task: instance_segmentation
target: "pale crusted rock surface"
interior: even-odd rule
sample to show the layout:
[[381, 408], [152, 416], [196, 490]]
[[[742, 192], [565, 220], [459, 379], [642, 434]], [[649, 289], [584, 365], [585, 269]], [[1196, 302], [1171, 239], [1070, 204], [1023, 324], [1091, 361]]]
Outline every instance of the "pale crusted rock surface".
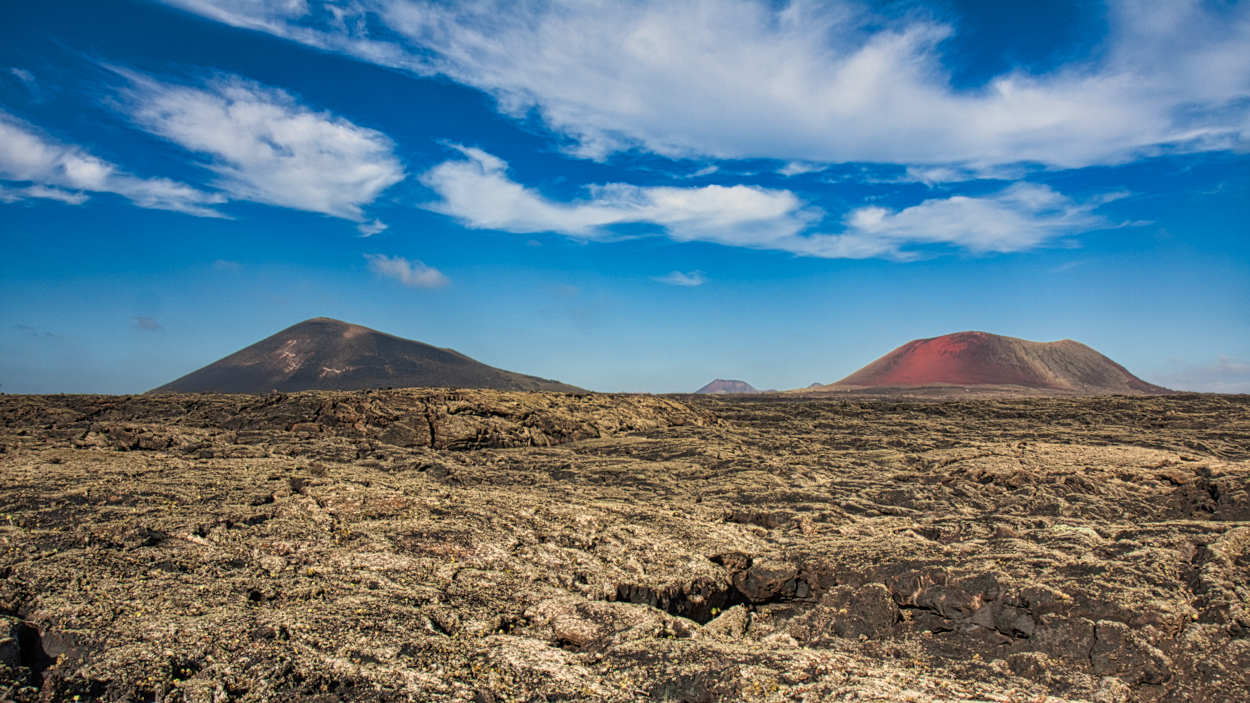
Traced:
[[703, 398], [684, 403], [660, 397], [410, 390], [253, 396], [0, 396], [0, 700], [221, 701], [784, 701], [1245, 701], [1250, 697], [1250, 399], [1238, 395], [910, 403]]

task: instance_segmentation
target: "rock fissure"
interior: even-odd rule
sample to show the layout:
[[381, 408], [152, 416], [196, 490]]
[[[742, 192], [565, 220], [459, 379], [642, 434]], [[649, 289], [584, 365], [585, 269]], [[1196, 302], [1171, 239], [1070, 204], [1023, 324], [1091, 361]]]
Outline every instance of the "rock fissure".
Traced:
[[665, 588], [655, 588], [626, 583], [618, 584], [607, 600], [647, 605], [675, 616], [686, 618], [702, 625], [708, 623], [721, 612], [737, 605], [751, 603], [750, 599], [730, 583], [700, 583], [696, 582]]

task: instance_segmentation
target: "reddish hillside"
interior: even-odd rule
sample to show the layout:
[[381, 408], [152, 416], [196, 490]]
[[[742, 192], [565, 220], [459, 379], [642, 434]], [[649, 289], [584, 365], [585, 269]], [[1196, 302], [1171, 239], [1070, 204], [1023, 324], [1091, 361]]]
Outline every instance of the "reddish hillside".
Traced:
[[1169, 393], [1168, 389], [1144, 382], [1113, 361], [1087, 346], [1071, 340], [1042, 343], [972, 331], [912, 341], [826, 388], [918, 386], [930, 384], [947, 384], [961, 386], [1017, 386], [1048, 391], [1087, 395], [1104, 394], [1138, 394]]

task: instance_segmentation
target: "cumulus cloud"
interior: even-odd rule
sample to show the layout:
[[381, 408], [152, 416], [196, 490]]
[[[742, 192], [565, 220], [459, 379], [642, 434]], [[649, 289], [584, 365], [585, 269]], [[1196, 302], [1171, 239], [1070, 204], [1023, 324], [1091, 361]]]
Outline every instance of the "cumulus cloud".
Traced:
[[447, 285], [451, 282], [443, 273], [417, 260], [409, 260], [398, 256], [390, 257], [385, 255], [365, 254], [369, 268], [377, 274], [385, 277], [392, 278], [409, 287], [430, 289], [439, 288]]
[[687, 287], [695, 287], [703, 285], [707, 279], [702, 271], [697, 270], [686, 273], [678, 271], [674, 271], [664, 276], [654, 277], [653, 280], [666, 284]]
[[1059, 238], [1112, 225], [1092, 211], [1118, 193], [1080, 203], [1044, 185], [1019, 183], [984, 197], [956, 196], [929, 200], [899, 211], [875, 206], [853, 209], [845, 215], [837, 232], [819, 232], [817, 226], [825, 213], [809, 207], [790, 191], [747, 186], [643, 187], [621, 184], [588, 186], [588, 197], [574, 202], [557, 202], [510, 179], [504, 161], [476, 148], [456, 147], [468, 158], [444, 162], [420, 177], [442, 199], [425, 207], [454, 217], [467, 227], [518, 233], [552, 232], [580, 239], [606, 241], [621, 238], [612, 228], [621, 224], [648, 225], [677, 242], [699, 241], [827, 258], [916, 258], [916, 248], [955, 248], [977, 253], [1022, 251], [1042, 246]]
[[383, 191], [405, 178], [404, 167], [394, 153], [394, 144], [386, 135], [325, 112], [317, 112], [303, 105], [287, 92], [233, 76], [219, 76], [198, 87], [163, 82], [133, 71], [113, 69], [130, 80], [121, 106], [138, 126], [208, 159], [206, 166], [218, 176], [215, 185], [233, 198], [329, 215], [361, 223], [361, 234], [373, 234], [386, 227], [379, 222], [368, 223], [361, 208], [373, 202]]
[[656, 226], [676, 241], [703, 241], [740, 246], [753, 246], [794, 235], [822, 216], [789, 191], [739, 185], [730, 187], [715, 185], [694, 188], [643, 187], [619, 183], [589, 186], [589, 198], [571, 203], [555, 202], [509, 178], [506, 162], [477, 148], [457, 146], [467, 159], [446, 161], [421, 176], [422, 182], [441, 196], [441, 201], [426, 205], [429, 209], [455, 217], [467, 227], [519, 233], [553, 232], [584, 240], [607, 240], [621, 238], [612, 226], [626, 224], [647, 224]]
[[1177, 359], [1169, 360], [1174, 370], [1158, 377], [1158, 382], [1164, 386], [1180, 390], [1221, 393], [1250, 393], [1250, 362], [1219, 356], [1214, 362], [1203, 365], [1197, 365]]
[[69, 204], [81, 204], [89, 198], [85, 192], [114, 193], [127, 198], [140, 207], [175, 211], [205, 217], [224, 217], [208, 206], [225, 202], [224, 196], [204, 192], [178, 182], [163, 178], [141, 178], [124, 172], [117, 166], [94, 156], [78, 146], [62, 144], [5, 112], [0, 111], [0, 180], [32, 184], [18, 187], [0, 186], [0, 201], [9, 202], [34, 198], [55, 200]]
[[973, 253], [1015, 252], [1033, 249], [1065, 236], [1112, 226], [1105, 218], [1091, 211], [1118, 195], [1103, 196], [1081, 204], [1042, 184], [1017, 183], [999, 192], [982, 197], [955, 196], [931, 200], [897, 211], [875, 206], [856, 208], [843, 218], [844, 231], [839, 234], [807, 236], [801, 244], [792, 244], [796, 253], [839, 258], [867, 258], [871, 257], [914, 258], [915, 253], [906, 248], [933, 246], [960, 248]]
[[206, 17], [424, 75], [440, 74], [493, 95], [501, 111], [519, 119], [535, 114], [571, 143], [570, 152], [593, 158], [636, 147], [671, 157], [764, 158], [813, 163], [868, 162], [924, 166], [956, 164], [973, 170], [1022, 161], [1063, 168], [1119, 163], [1165, 151], [1246, 150], [1250, 137], [1250, 5], [1194, 1], [1111, 0], [1106, 11], [1110, 31], [1097, 52], [1040, 75], [1016, 69], [971, 89], [955, 89], [943, 64], [942, 42], [959, 30], [917, 11], [898, 18], [878, 16], [867, 2], [803, 0], [780, 3], [763, 0], [650, 0], [588, 3], [571, 0], [448, 3], [424, 0], [163, 0]]

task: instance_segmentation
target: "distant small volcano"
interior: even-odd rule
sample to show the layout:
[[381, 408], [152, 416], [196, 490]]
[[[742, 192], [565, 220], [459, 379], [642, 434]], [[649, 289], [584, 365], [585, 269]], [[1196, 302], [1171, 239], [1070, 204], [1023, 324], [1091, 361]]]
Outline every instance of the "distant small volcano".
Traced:
[[748, 394], [764, 392], [754, 388], [745, 382], [737, 380], [731, 380], [717, 379], [695, 391], [695, 394]]
[[578, 392], [584, 390], [567, 384], [499, 369], [483, 364], [455, 351], [405, 339], [329, 318], [315, 318], [295, 325], [172, 382], [154, 389], [149, 393], [192, 392], [245, 393], [290, 392], [312, 390], [358, 390], [389, 387], [449, 387], [528, 391]]
[[1173, 391], [1143, 381], [1115, 362], [1087, 346], [1071, 340], [1042, 343], [974, 331], [911, 341], [836, 383], [823, 387], [831, 390], [859, 387], [900, 387], [945, 384], [968, 387], [1013, 386], [1065, 394], [1092, 395], [1119, 394], [1165, 394]]

